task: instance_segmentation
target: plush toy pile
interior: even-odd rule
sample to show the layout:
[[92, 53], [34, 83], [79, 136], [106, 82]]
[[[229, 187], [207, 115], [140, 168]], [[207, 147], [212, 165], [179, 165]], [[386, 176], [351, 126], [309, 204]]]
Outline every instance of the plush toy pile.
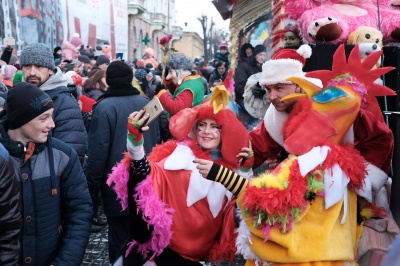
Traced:
[[[297, 21], [300, 27], [300, 32], [305, 43], [334, 43], [336, 44], [345, 43], [351, 33], [355, 31], [361, 26], [366, 26], [379, 29], [379, 24], [385, 41], [400, 41], [400, 19], [399, 0], [388, 0], [380, 1], [379, 9], [375, 0], [285, 0], [285, 9], [286, 17]], [[378, 11], [380, 14], [380, 22], [378, 19]]]

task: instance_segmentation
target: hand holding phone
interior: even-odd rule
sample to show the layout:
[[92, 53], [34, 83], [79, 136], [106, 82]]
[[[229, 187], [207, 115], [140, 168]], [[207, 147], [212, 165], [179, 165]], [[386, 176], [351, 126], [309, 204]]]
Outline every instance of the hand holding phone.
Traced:
[[145, 111], [145, 114], [149, 114], [149, 119], [145, 122], [144, 126], [146, 126], [148, 125], [158, 117], [162, 113], [164, 109], [159, 100], [157, 97], [155, 97], [144, 107]]
[[120, 58], [118, 59], [122, 60], [123, 58], [123, 53], [116, 53], [116, 59]]
[[[137, 112], [132, 113], [128, 118], [128, 123], [131, 124], [138, 124], [136, 125], [143, 129], [146, 127], [153, 121], [162, 113], [164, 109], [161, 104], [158, 98], [154, 97], [143, 109]], [[145, 131], [147, 130], [142, 130]]]

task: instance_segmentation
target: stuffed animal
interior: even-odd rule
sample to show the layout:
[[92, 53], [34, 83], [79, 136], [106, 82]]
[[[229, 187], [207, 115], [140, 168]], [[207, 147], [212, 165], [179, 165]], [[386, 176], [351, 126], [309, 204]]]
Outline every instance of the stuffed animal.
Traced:
[[[361, 59], [363, 60], [372, 53], [377, 52], [381, 50], [383, 46], [382, 40], [383, 36], [382, 33], [374, 28], [365, 26], [361, 26], [351, 33], [350, 34], [348, 39], [347, 44], [359, 46], [360, 54]], [[372, 112], [377, 117], [382, 121], [384, 121], [383, 115], [376, 97], [368, 95], [366, 97], [366, 102], [364, 108]], [[373, 68], [377, 68], [381, 66], [381, 58], [379, 58], [377, 62]], [[375, 82], [377, 84], [383, 85], [383, 82], [381, 78], [377, 78]]]
[[[382, 41], [383, 37], [382, 33], [378, 30], [372, 27], [360, 26], [354, 31], [350, 34], [347, 40], [347, 44], [354, 45], [359, 45], [361, 59], [364, 59], [370, 54], [381, 50], [383, 46], [383, 42]], [[381, 60], [379, 59], [375, 66], [380, 68]]]
[[144, 67], [147, 64], [152, 64], [154, 68], [156, 68], [158, 67], [158, 63], [155, 57], [154, 58], [155, 53], [154, 49], [149, 47], [150, 48], [146, 48], [144, 54], [142, 58], [143, 59]]
[[112, 46], [107, 42], [106, 42], [101, 46], [101, 50], [104, 55], [108, 58], [110, 59], [111, 57], [110, 53], [112, 49]]
[[[360, 26], [378, 27], [378, 8], [374, 0], [363, 0], [365, 1], [354, 0], [287, 0], [285, 8], [287, 17], [294, 19], [299, 21], [300, 29], [301, 34], [305, 43], [313, 43], [317, 42], [332, 43], [344, 43], [348, 37], [350, 33], [356, 30]], [[400, 40], [400, 11], [387, 6], [380, 5], [381, 26], [383, 35], [386, 40]], [[385, 0], [388, 1], [400, 1], [398, 0]]]

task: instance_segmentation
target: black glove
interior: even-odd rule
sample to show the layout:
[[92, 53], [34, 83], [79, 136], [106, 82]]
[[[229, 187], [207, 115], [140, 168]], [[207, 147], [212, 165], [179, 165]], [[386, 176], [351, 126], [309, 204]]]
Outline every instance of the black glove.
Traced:
[[154, 91], [154, 95], [157, 95], [161, 90], [165, 89], [166, 91], [166, 88], [164, 84], [162, 83], [161, 83], [158, 85], [157, 86]]
[[252, 93], [256, 99], [262, 99], [264, 96], [266, 92], [266, 90], [262, 88], [261, 87], [258, 82], [255, 85], [250, 88], [252, 92]]

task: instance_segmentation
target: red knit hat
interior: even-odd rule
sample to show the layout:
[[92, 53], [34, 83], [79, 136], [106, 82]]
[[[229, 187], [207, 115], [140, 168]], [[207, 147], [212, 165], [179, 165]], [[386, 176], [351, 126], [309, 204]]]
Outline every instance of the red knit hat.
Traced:
[[228, 49], [228, 43], [224, 41], [225, 42], [221, 42], [219, 45], [219, 49], [223, 48]]
[[84, 96], [80, 96], [79, 99], [82, 103], [82, 112], [87, 113], [92, 111], [92, 109], [93, 105], [97, 102], [93, 99], [88, 97], [83, 95]]

